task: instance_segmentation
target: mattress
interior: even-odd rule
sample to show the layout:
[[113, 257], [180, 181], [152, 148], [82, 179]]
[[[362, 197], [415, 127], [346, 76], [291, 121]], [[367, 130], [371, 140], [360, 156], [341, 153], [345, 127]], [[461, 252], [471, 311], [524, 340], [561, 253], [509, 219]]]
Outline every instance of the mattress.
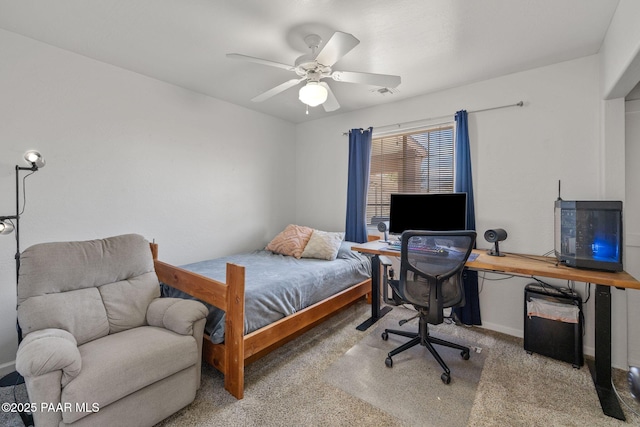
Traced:
[[[336, 260], [331, 261], [305, 258], [297, 259], [293, 257], [276, 254], [266, 250], [261, 250], [183, 265], [182, 268], [222, 282], [226, 281], [226, 266], [228, 262], [245, 267], [245, 317], [244, 328], [245, 334], [252, 332], [316, 303], [371, 277], [371, 263], [367, 256], [351, 251], [352, 242], [343, 242]], [[214, 344], [224, 342], [225, 312], [208, 304], [209, 312], [205, 329]], [[168, 297], [193, 298], [189, 295], [161, 283], [162, 295]]]

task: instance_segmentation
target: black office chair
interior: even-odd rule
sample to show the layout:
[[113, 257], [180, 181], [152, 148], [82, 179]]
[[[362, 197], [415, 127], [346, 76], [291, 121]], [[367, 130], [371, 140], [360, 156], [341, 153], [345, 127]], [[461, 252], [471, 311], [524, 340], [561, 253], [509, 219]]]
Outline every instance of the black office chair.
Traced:
[[[445, 372], [440, 376], [445, 385], [451, 382], [450, 370], [432, 344], [437, 344], [461, 350], [461, 355], [464, 360], [468, 360], [470, 356], [470, 348], [429, 336], [428, 323], [439, 324], [444, 320], [443, 308], [463, 306], [465, 302], [462, 279], [463, 269], [475, 243], [476, 231], [405, 231], [401, 237], [401, 263], [399, 280], [390, 280], [389, 284], [404, 302], [412, 304], [418, 311], [419, 325], [419, 331], [415, 333], [399, 330], [385, 329], [381, 338], [386, 341], [389, 333], [412, 338], [408, 342], [388, 353], [385, 363], [390, 369], [393, 365], [392, 357], [418, 344], [425, 346], [438, 362]], [[414, 318], [398, 322], [401, 326]]]

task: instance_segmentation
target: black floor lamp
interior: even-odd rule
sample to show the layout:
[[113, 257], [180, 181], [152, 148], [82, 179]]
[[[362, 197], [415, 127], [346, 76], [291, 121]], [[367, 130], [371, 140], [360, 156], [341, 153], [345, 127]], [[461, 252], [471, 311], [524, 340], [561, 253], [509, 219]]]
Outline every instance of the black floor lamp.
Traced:
[[[15, 180], [16, 196], [16, 211], [15, 215], [5, 216], [0, 216], [0, 234], [9, 234], [15, 230], [16, 246], [16, 252], [15, 256], [16, 264], [16, 288], [17, 290], [20, 262], [20, 250], [19, 231], [20, 216], [24, 210], [24, 200], [25, 190], [24, 181], [29, 176], [45, 166], [45, 161], [39, 152], [31, 150], [25, 153], [24, 158], [31, 166], [27, 167], [15, 166], [16, 182]], [[14, 371], [0, 379], [0, 387], [14, 386], [23, 382], [24, 380], [20, 374]], [[24, 176], [22, 188], [23, 192], [23, 208], [21, 212], [20, 207], [19, 197], [20, 191], [20, 181], [19, 179], [20, 171], [32, 171]], [[22, 339], [22, 334], [18, 323], [16, 322], [19, 343]]]

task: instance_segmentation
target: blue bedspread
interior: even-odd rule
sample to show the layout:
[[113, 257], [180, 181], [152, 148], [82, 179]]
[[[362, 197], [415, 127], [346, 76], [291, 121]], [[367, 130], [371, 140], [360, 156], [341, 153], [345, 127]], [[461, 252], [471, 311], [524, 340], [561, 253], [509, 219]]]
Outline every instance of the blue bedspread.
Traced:
[[[245, 267], [245, 334], [252, 332], [322, 300], [370, 277], [371, 273], [370, 258], [350, 250], [352, 242], [343, 242], [336, 260], [332, 261], [313, 259], [297, 259], [293, 257], [280, 255], [264, 250], [260, 250], [186, 265], [182, 268], [222, 282], [226, 281], [226, 263], [233, 263]], [[214, 344], [224, 342], [224, 311], [208, 304], [210, 310], [205, 329]], [[163, 296], [189, 298], [190, 296], [161, 283]]]

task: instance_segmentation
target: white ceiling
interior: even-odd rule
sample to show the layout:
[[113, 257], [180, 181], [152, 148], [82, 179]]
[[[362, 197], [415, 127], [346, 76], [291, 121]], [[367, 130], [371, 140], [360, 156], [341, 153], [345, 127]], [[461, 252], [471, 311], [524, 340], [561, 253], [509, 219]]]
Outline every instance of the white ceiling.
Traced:
[[[0, 28], [20, 34], [88, 57], [296, 123], [398, 100], [597, 53], [619, 0], [258, 0], [0, 0]], [[328, 81], [342, 107], [333, 113], [327, 113], [320, 107], [313, 108], [305, 116], [305, 107], [297, 98], [297, 89], [293, 88], [261, 103], [251, 102], [251, 98], [285, 81], [296, 77], [295, 73], [278, 68], [226, 58], [225, 54], [235, 52], [289, 64], [308, 50], [302, 38], [315, 32], [326, 42], [335, 31], [351, 32], [361, 43], [336, 64], [333, 69], [399, 75], [403, 80], [395, 94], [380, 94], [371, 86]]]

